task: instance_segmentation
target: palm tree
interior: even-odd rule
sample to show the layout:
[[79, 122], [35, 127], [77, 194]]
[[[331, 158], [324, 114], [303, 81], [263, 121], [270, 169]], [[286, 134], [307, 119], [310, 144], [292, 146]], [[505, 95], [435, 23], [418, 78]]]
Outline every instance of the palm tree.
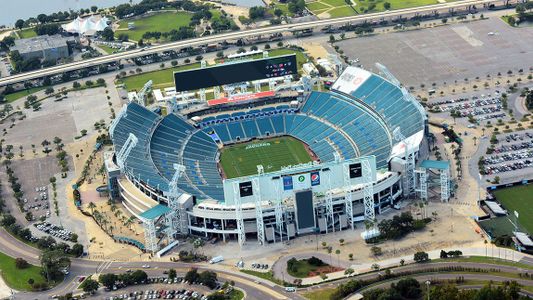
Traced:
[[112, 226], [108, 226], [110, 227], [108, 228], [110, 232], [110, 235], [113, 235], [113, 231], [114, 227], [111, 225]]
[[341, 252], [341, 250], [337, 249], [335, 252], [336, 256], [337, 254], [338, 260], [338, 266], [340, 266], [340, 257], [339, 256]]
[[477, 137], [474, 136], [473, 138], [474, 144], [475, 147], [476, 145], [476, 143]]
[[332, 252], [332, 248], [330, 245], [327, 249], [327, 251], [330, 257], [330, 264], [332, 264], [332, 258], [331, 256]]
[[91, 213], [94, 217], [94, 210], [96, 207], [96, 205], [92, 202], [91, 201], [88, 205], [88, 207], [91, 211]]

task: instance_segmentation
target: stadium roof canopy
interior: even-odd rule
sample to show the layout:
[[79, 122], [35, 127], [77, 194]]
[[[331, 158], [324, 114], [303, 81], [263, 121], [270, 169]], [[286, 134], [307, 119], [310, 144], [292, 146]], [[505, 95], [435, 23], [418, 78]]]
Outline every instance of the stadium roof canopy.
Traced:
[[486, 205], [496, 214], [501, 215], [506, 215], [507, 212], [496, 202], [492, 201], [485, 201]]
[[422, 160], [421, 166], [422, 168], [433, 169], [444, 170], [449, 169], [449, 161], [445, 161], [429, 160], [424, 160], [423, 162]]
[[167, 206], [160, 204], [159, 204], [142, 213], [140, 216], [141, 217], [145, 219], [152, 220], [157, 218], [163, 215], [169, 211], [171, 210]]
[[533, 242], [530, 237], [526, 234], [522, 232], [515, 232], [514, 234], [515, 236], [519, 241], [522, 245], [529, 247], [533, 247]]
[[99, 31], [103, 31], [104, 29], [108, 27], [108, 19], [104, 17], [98, 16], [92, 16], [83, 19], [79, 17], [73, 21], [69, 23], [61, 25], [64, 30], [70, 33], [76, 33], [82, 35], [92, 35]]

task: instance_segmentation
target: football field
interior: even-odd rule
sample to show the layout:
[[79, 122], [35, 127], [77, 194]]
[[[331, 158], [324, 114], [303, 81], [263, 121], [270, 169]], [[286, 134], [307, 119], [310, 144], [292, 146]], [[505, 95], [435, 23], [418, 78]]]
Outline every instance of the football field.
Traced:
[[519, 215], [518, 221], [521, 230], [526, 230], [529, 234], [533, 234], [533, 183], [528, 185], [524, 185], [501, 189], [493, 192], [496, 198], [508, 212], [511, 220], [515, 221], [514, 211], [517, 211]]
[[282, 166], [294, 165], [302, 163], [306, 163], [312, 160], [303, 143], [296, 139], [291, 137], [279, 137], [234, 145], [225, 147], [221, 150], [220, 163], [227, 178], [233, 178], [257, 174], [257, 165], [263, 165], [265, 173], [272, 172], [280, 170]]

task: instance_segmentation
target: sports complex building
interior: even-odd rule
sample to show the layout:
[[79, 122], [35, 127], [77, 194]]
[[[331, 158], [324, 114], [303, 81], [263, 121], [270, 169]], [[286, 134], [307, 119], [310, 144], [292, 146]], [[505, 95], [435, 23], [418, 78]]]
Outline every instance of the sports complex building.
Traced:
[[[308, 233], [326, 233], [352, 228], [355, 222], [373, 219], [382, 209], [393, 205], [407, 195], [415, 192], [415, 165], [426, 131], [426, 116], [423, 108], [384, 67], [381, 76], [356, 67], [347, 67], [328, 91], [311, 91], [309, 77], [303, 77], [288, 88], [263, 91], [256, 85], [256, 94], [247, 92], [245, 86], [237, 87], [232, 83], [243, 82], [242, 78], [227, 78], [224, 68], [212, 67], [190, 71], [203, 73], [175, 74], [177, 90], [183, 92], [189, 79], [194, 91], [212, 85], [214, 80], [232, 88], [224, 88], [228, 95], [191, 108], [179, 109], [171, 103], [165, 117], [136, 102], [126, 104], [110, 128], [115, 151], [105, 156], [111, 198], [122, 201], [124, 206], [145, 225], [145, 241], [136, 242], [140, 248], [151, 251], [175, 245], [179, 236], [190, 235], [223, 240], [237, 240], [241, 245], [247, 241], [257, 241], [261, 243], [280, 242]], [[273, 86], [279, 77], [291, 77], [296, 71], [291, 66], [295, 58], [289, 56], [284, 63], [266, 58], [258, 73], [240, 71], [238, 76], [252, 76], [245, 85], [252, 86], [255, 80], [263, 80]], [[231, 67], [248, 68], [247, 63], [236, 63]], [[206, 84], [198, 84], [198, 80], [206, 80]], [[215, 96], [221, 92], [217, 86]]]

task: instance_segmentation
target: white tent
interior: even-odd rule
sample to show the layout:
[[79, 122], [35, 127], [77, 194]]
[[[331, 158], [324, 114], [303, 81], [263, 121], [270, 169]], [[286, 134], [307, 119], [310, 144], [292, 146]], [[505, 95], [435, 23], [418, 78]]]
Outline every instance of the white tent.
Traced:
[[73, 21], [67, 24], [62, 25], [62, 28], [66, 31], [70, 33], [77, 33], [81, 35], [92, 35], [98, 31], [103, 31], [108, 25], [108, 19], [104, 17], [98, 16], [92, 16], [84, 19], [79, 17]]

